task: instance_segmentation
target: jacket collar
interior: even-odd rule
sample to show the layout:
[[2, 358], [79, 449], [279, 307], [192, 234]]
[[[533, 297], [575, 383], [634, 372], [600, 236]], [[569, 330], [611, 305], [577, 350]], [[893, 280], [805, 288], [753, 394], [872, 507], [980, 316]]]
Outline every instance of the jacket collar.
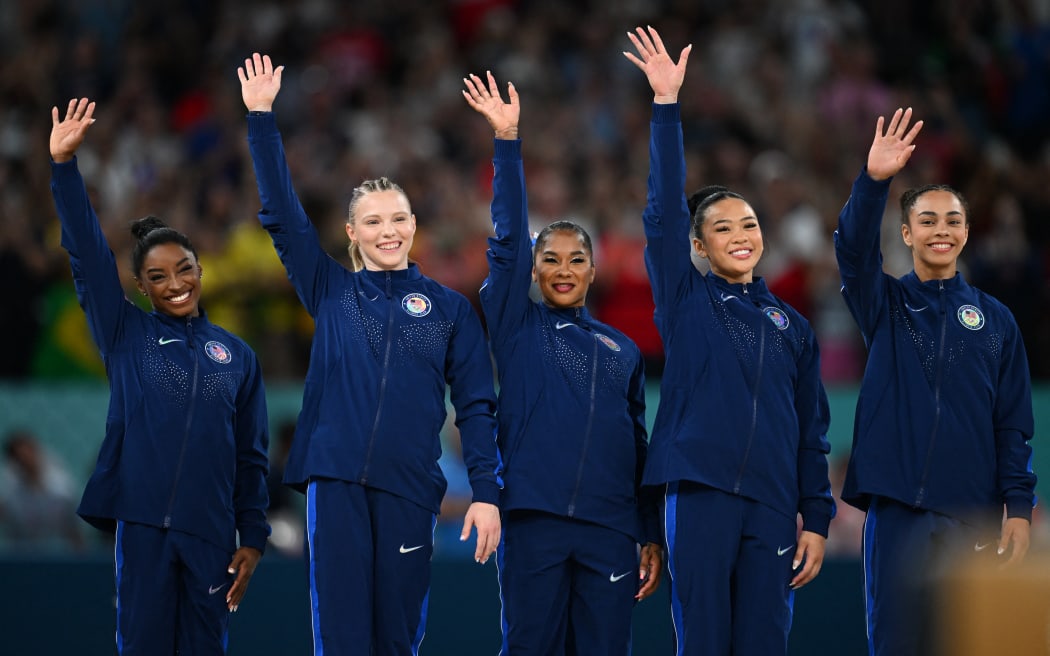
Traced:
[[387, 280], [394, 282], [413, 281], [421, 279], [423, 277], [417, 265], [413, 262], [409, 262], [407, 269], [375, 271], [364, 269], [358, 272], [364, 276], [374, 284], [379, 285], [385, 284]]
[[585, 306], [566, 308], [554, 308], [544, 305], [556, 320], [570, 321], [578, 325], [585, 327], [589, 325], [592, 321], [591, 315]]
[[914, 270], [902, 277], [902, 282], [907, 286], [926, 291], [937, 291], [941, 289], [949, 291], [956, 291], [966, 289], [968, 285], [963, 277], [961, 273], [957, 272], [952, 278], [930, 280], [925, 282], [920, 281]]
[[760, 276], [754, 276], [752, 282], [746, 283], [731, 283], [709, 270], [705, 275], [711, 283], [712, 281], [718, 289], [735, 294], [746, 294], [750, 296], [764, 296], [770, 293], [766, 285], [764, 278]]
[[176, 317], [158, 312], [155, 310], [150, 313], [162, 323], [171, 327], [181, 329], [188, 325], [196, 326], [209, 323], [206, 312], [203, 306], [199, 306], [199, 316], [193, 317]]

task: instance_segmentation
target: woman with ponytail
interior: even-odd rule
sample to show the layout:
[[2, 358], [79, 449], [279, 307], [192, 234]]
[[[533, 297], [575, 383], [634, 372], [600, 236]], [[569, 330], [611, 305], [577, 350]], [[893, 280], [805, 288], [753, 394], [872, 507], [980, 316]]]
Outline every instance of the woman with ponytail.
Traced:
[[[684, 48], [677, 63], [671, 59], [655, 29], [627, 33], [638, 54], [623, 53], [646, 74], [653, 91], [648, 202], [643, 218], [647, 243], [645, 254], [656, 306], [656, 322], [665, 346], [666, 366], [661, 382], [661, 396], [648, 455], [644, 483], [665, 487], [665, 529], [678, 654], [786, 654], [794, 591], [812, 580], [820, 570], [828, 527], [835, 510], [828, 477], [828, 402], [821, 382], [817, 341], [807, 320], [771, 292], [754, 271], [765, 246], [756, 212], [740, 195], [722, 186], [706, 187], [688, 200], [683, 192], [685, 181], [683, 135], [678, 100], [690, 49]], [[702, 274], [693, 266], [687, 245], [710, 263], [710, 273]]]
[[285, 483], [307, 494], [307, 532], [314, 654], [415, 654], [424, 636], [435, 520], [447, 484], [437, 461], [441, 455], [440, 432], [446, 418], [445, 391], [449, 386], [474, 498], [465, 515], [461, 541], [477, 528], [476, 562], [485, 563], [499, 542], [499, 459], [495, 439], [493, 371], [480, 320], [466, 297], [423, 275], [409, 257], [417, 222], [404, 191], [385, 177], [365, 182], [353, 191], [346, 228], [354, 272], [327, 256], [293, 189], [281, 139], [272, 108], [281, 85], [282, 67], [274, 67], [269, 57], [255, 54], [238, 71], [244, 103], [248, 110], [248, 138], [262, 204], [259, 220], [270, 234], [299, 297], [316, 324], [302, 408], [285, 473]]

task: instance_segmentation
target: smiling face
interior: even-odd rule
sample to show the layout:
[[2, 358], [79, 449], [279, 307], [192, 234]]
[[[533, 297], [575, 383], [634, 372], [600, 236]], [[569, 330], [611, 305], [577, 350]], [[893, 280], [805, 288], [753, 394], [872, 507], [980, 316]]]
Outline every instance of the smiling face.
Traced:
[[157, 312], [175, 317], [199, 316], [199, 306], [202, 269], [193, 253], [176, 243], [168, 242], [155, 245], [144, 256], [141, 269], [136, 279], [138, 288], [147, 296]]
[[728, 197], [713, 203], [705, 209], [703, 222], [701, 226], [701, 239], [693, 238], [693, 245], [699, 255], [709, 260], [713, 273], [732, 283], [752, 282], [753, 272], [764, 250], [762, 234], [754, 211], [746, 201], [738, 198]]
[[916, 198], [907, 215], [907, 222], [901, 225], [902, 238], [912, 252], [915, 272], [921, 281], [952, 278], [956, 274], [958, 258], [968, 239], [968, 225], [964, 207], [956, 195], [947, 190], [934, 190], [923, 193]]
[[347, 236], [357, 245], [366, 269], [379, 271], [406, 269], [415, 231], [415, 218], [411, 211], [408, 200], [403, 193], [395, 190], [369, 192], [361, 197], [354, 208], [354, 214], [346, 225]]
[[560, 309], [584, 306], [588, 289], [594, 279], [595, 271], [592, 254], [587, 251], [583, 240], [576, 232], [557, 230], [549, 233], [544, 244], [539, 248], [534, 260], [533, 278], [538, 284], [540, 293], [544, 303], [551, 307]]

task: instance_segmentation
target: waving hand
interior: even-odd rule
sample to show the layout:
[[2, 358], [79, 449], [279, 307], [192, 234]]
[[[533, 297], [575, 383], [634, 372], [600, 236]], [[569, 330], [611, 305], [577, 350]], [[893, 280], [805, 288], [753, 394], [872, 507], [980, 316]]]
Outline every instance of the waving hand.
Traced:
[[624, 50], [625, 57], [645, 73], [654, 92], [654, 102], [658, 104], [669, 104], [677, 102], [678, 93], [683, 83], [691, 45], [686, 46], [681, 52], [677, 62], [673, 61], [668, 54], [660, 36], [653, 27], [645, 29], [638, 27], [634, 33], [628, 31], [627, 35], [638, 52], [637, 56]]
[[879, 116], [872, 145], [869, 152], [867, 164], [867, 173], [874, 180], [884, 180], [893, 176], [901, 170], [910, 158], [915, 146], [913, 142], [923, 126], [923, 121], [918, 121], [908, 130], [912, 115], [912, 109], [903, 110], [898, 108], [891, 118], [888, 128], [884, 129], [884, 116]]
[[512, 83], [508, 83], [508, 92], [509, 102], [503, 102], [494, 77], [490, 72], [486, 72], [487, 80], [487, 87], [477, 75], [471, 74], [468, 78], [464, 78], [466, 89], [462, 93], [470, 106], [485, 117], [494, 129], [496, 138], [510, 140], [518, 138], [518, 125], [520, 114], [519, 98], [516, 89]]

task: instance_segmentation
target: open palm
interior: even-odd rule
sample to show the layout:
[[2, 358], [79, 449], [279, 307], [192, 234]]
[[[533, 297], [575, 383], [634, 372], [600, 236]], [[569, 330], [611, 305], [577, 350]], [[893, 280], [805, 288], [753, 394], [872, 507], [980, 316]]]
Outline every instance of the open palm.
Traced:
[[915, 148], [914, 140], [923, 126], [923, 121], [918, 121], [909, 129], [913, 109], [902, 110], [898, 108], [891, 118], [888, 127], [884, 128], [884, 117], [880, 116], [877, 121], [874, 140], [868, 154], [867, 169], [868, 175], [875, 180], [884, 180], [895, 175], [905, 166]]
[[493, 128], [498, 138], [516, 138], [520, 113], [520, 106], [518, 94], [513, 84], [508, 83], [508, 92], [509, 102], [504, 102], [501, 97], [493, 75], [487, 71], [487, 87], [477, 75], [471, 74], [468, 78], [464, 78], [466, 89], [463, 94], [469, 105], [485, 117]]

